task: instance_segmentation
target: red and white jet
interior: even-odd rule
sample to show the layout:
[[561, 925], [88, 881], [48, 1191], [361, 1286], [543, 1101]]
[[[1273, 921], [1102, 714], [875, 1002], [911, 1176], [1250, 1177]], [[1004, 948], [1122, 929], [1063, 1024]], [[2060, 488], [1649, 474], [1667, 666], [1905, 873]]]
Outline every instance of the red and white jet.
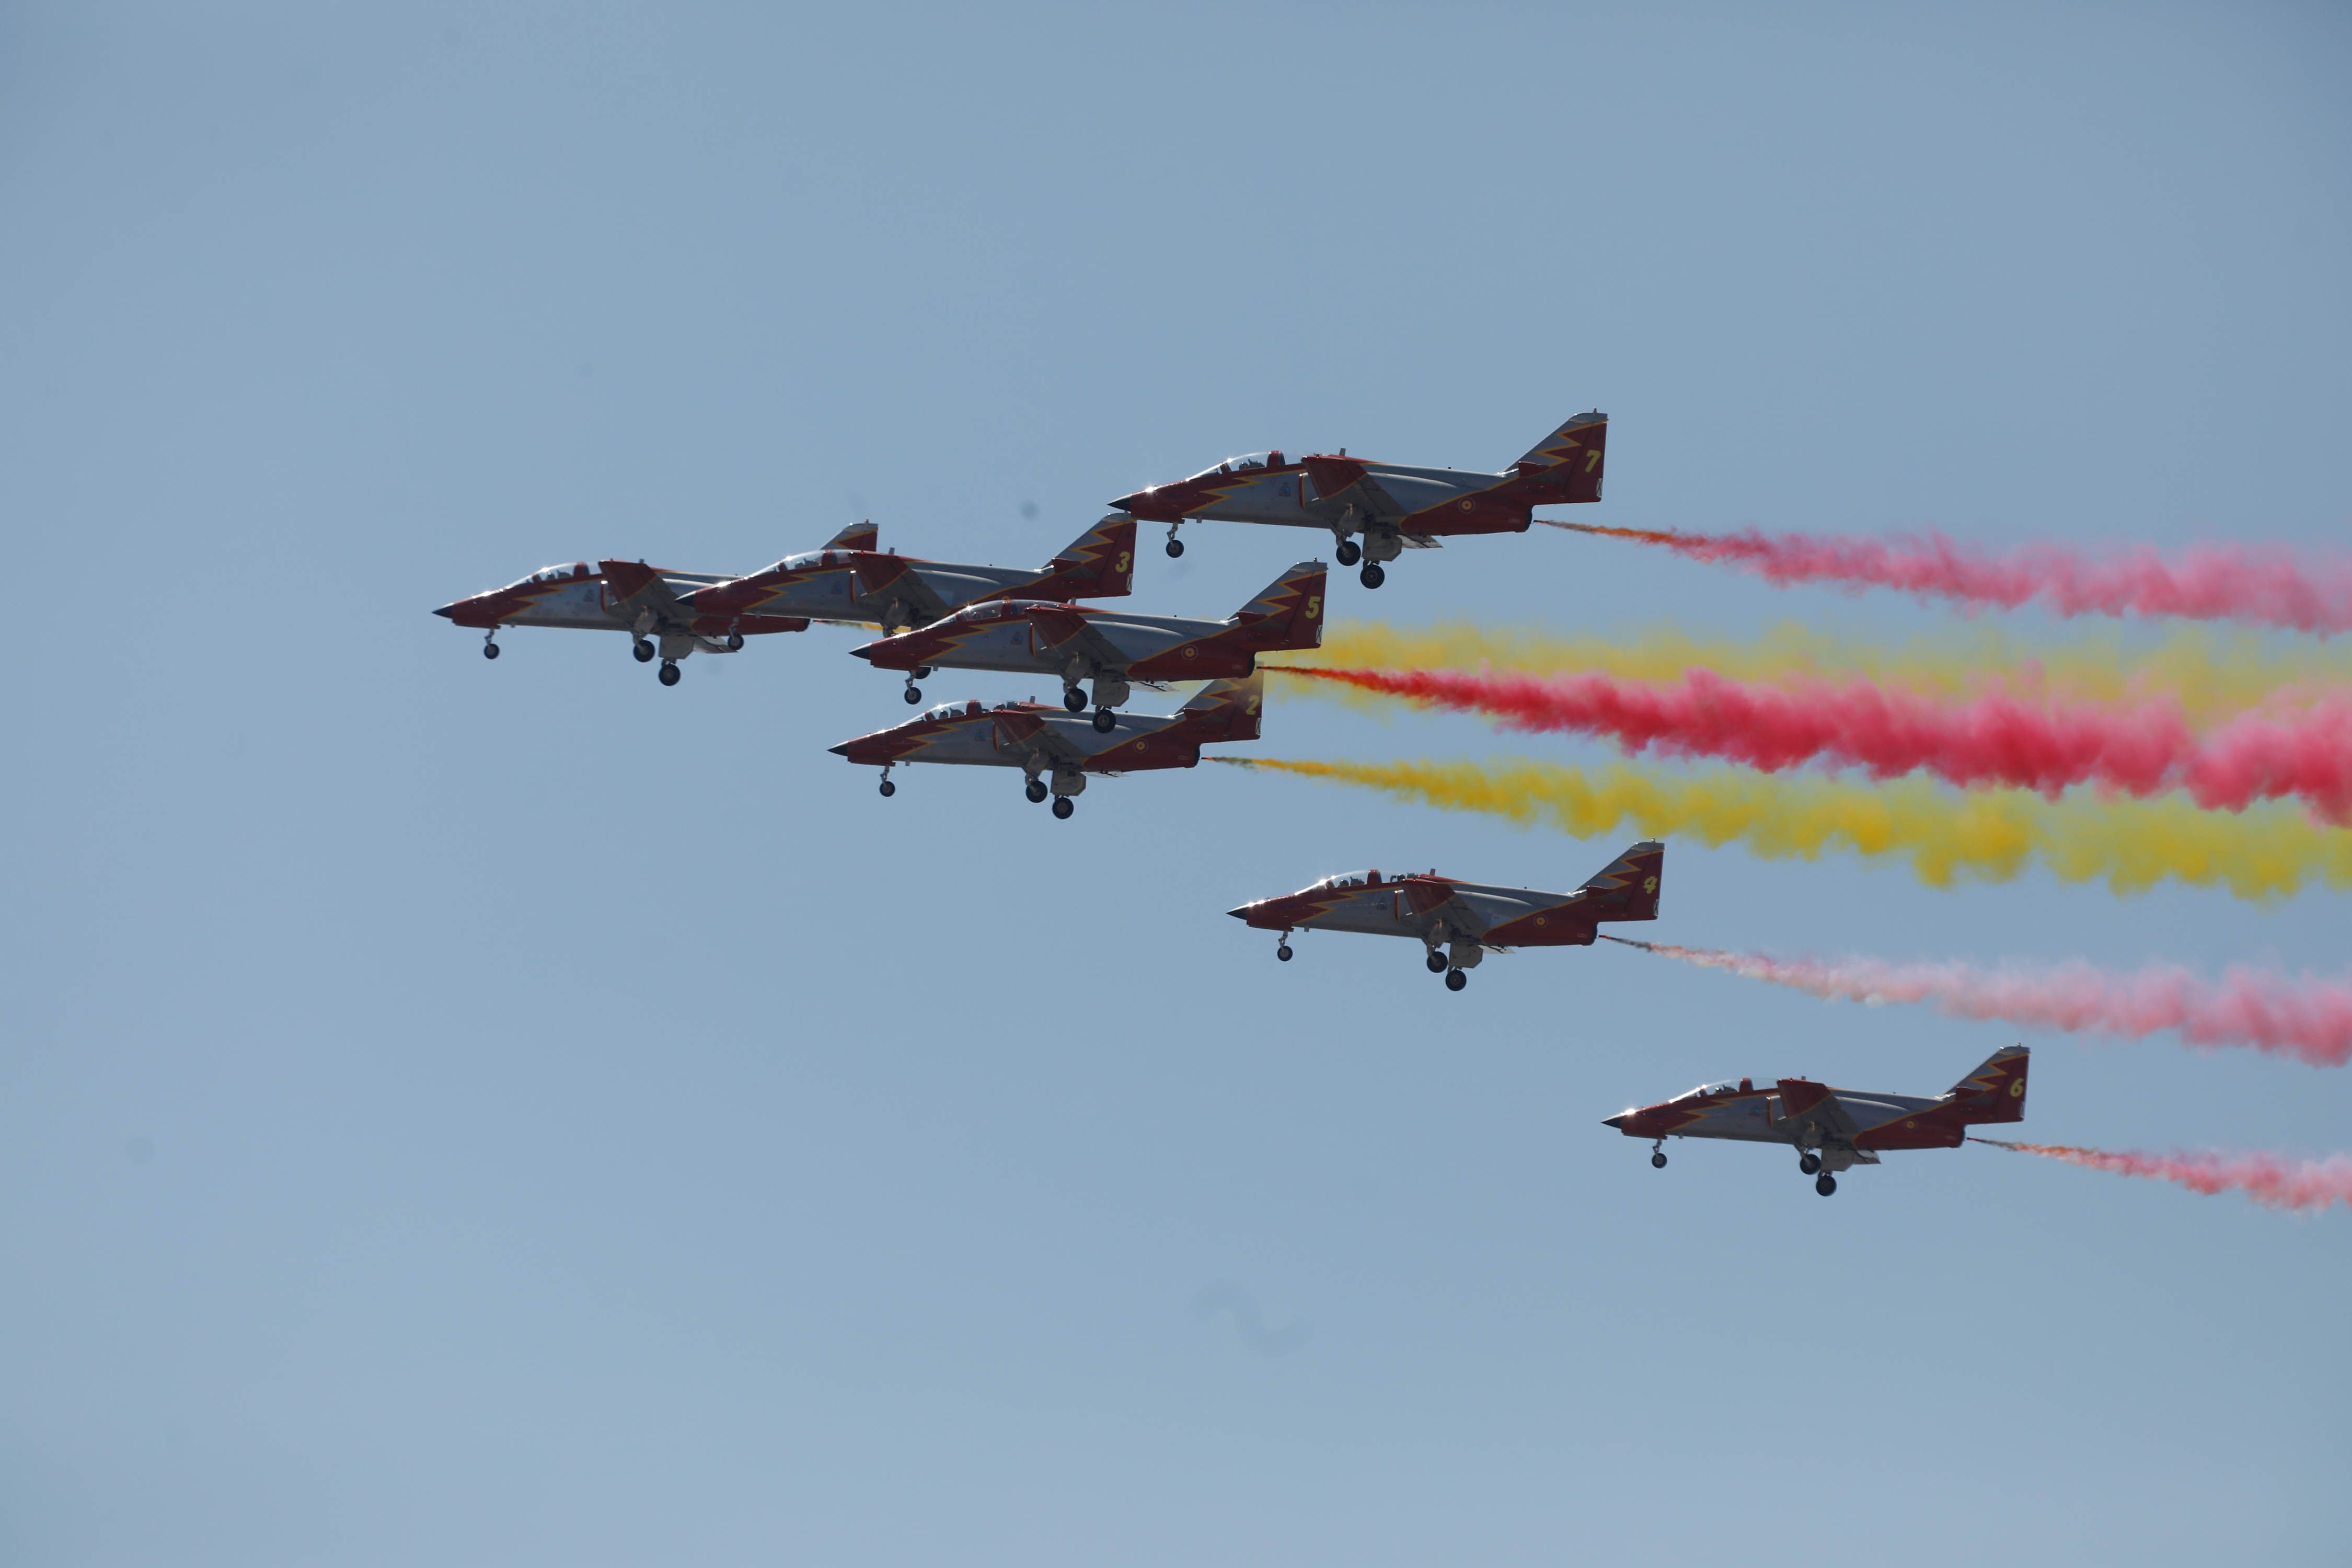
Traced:
[[615, 560], [549, 567], [509, 586], [455, 602], [434, 612], [465, 626], [486, 628], [485, 657], [498, 658], [497, 631], [508, 625], [629, 631], [638, 662], [661, 658], [660, 683], [676, 685], [678, 661], [693, 653], [739, 652], [748, 636], [804, 630], [813, 620], [882, 625], [887, 631], [935, 620], [969, 605], [1013, 596], [1066, 599], [1124, 596], [1131, 588], [1136, 524], [1130, 516], [1107, 517], [1040, 570], [1022, 570], [940, 563], [878, 552], [878, 531], [868, 522], [845, 530], [820, 550], [786, 558], [763, 571], [740, 576], [680, 572]]
[[1816, 1175], [1815, 1190], [1824, 1197], [1837, 1190], [1834, 1173], [1856, 1163], [1877, 1163], [1882, 1151], [1958, 1147], [1972, 1125], [2020, 1121], [2023, 1118], [2030, 1050], [2021, 1045], [1996, 1053], [1947, 1092], [1932, 1099], [1836, 1089], [1801, 1079], [1781, 1079], [1776, 1086], [1758, 1090], [1748, 1079], [1703, 1085], [1668, 1101], [1627, 1110], [1602, 1121], [1627, 1136], [1655, 1140], [1651, 1163], [1662, 1168], [1668, 1163], [1662, 1143], [1666, 1137], [1695, 1137], [1790, 1144], [1800, 1152], [1800, 1172]]
[[935, 623], [863, 645], [850, 651], [878, 668], [906, 671], [905, 700], [913, 705], [922, 699], [916, 681], [939, 667], [1057, 675], [1065, 686], [1063, 707], [1075, 714], [1088, 705], [1080, 683], [1092, 679], [1095, 729], [1111, 734], [1134, 680], [1148, 683], [1248, 677], [1259, 654], [1315, 647], [1319, 642], [1327, 574], [1322, 562], [1297, 563], [1228, 620], [1220, 621], [1141, 616], [1110, 609], [1019, 598], [971, 605]]
[[1210, 519], [1329, 530], [1338, 540], [1338, 561], [1343, 566], [1364, 561], [1360, 581], [1369, 589], [1384, 582], [1383, 566], [1408, 546], [1434, 549], [1445, 536], [1527, 531], [1538, 506], [1594, 502], [1601, 499], [1608, 417], [1597, 410], [1567, 420], [1502, 473], [1414, 467], [1338, 455], [1311, 455], [1287, 463], [1279, 450], [1238, 456], [1181, 480], [1146, 488], [1110, 502], [1140, 519], [1169, 523], [1168, 554], [1183, 553], [1176, 530], [1185, 520]]
[[1553, 893], [1458, 881], [1434, 872], [1384, 877], [1376, 869], [1332, 875], [1298, 892], [1255, 901], [1227, 911], [1253, 927], [1278, 931], [1276, 958], [1287, 962], [1293, 955], [1286, 938], [1293, 930], [1324, 929], [1414, 938], [1425, 946], [1427, 969], [1444, 975], [1446, 987], [1459, 992], [1487, 951], [1507, 952], [1520, 946], [1592, 945], [1600, 923], [1657, 919], [1664, 846], [1659, 841], [1638, 842], [1573, 893]]
[[1260, 734], [1263, 676], [1213, 681], [1174, 714], [1165, 717], [1119, 714], [1108, 732], [1061, 710], [1029, 702], [1011, 702], [986, 709], [978, 701], [943, 703], [906, 722], [828, 748], [856, 763], [882, 766], [880, 793], [887, 797], [897, 793], [888, 773], [901, 763], [927, 763], [1019, 768], [1024, 773], [1027, 799], [1039, 803], [1053, 795], [1053, 816], [1067, 819], [1090, 773], [1106, 775], [1198, 765], [1202, 745], [1255, 740]]

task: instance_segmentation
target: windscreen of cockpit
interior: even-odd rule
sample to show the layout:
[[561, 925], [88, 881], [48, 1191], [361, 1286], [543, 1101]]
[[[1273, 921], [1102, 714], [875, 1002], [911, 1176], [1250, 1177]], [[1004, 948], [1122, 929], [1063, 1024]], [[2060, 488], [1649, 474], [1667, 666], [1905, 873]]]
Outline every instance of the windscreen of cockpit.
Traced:
[[589, 576], [589, 568], [585, 563], [572, 563], [547, 566], [535, 573], [525, 581], [531, 583], [543, 584]]
[[978, 701], [967, 700], [941, 703], [928, 710], [924, 717], [934, 720], [945, 720], [979, 715], [983, 710]]
[[1192, 478], [1202, 479], [1263, 469], [1268, 467], [1275, 455], [1269, 452], [1255, 452], [1230, 458], [1217, 465], [1201, 471]]
[[1697, 1086], [1676, 1099], [1687, 1100], [1713, 1096], [1729, 1095], [1738, 1092], [1738, 1087], [1736, 1083], [1727, 1080]]
[[1375, 868], [1361, 871], [1334, 874], [1324, 879], [1319, 886], [1328, 889], [1339, 889], [1381, 885], [1381, 874]]

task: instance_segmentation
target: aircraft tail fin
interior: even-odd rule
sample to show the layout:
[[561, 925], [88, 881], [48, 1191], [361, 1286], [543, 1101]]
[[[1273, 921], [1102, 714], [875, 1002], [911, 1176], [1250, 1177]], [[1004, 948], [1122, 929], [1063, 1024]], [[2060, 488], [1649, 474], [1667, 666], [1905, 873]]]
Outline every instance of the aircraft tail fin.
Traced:
[[1661, 893], [1664, 846], [1662, 841], [1647, 840], [1633, 844], [1608, 867], [1582, 885], [1594, 921], [1648, 921], [1657, 919]]
[[1259, 738], [1264, 690], [1264, 675], [1255, 673], [1244, 679], [1212, 680], [1181, 708], [1178, 717], [1186, 736], [1202, 742], [1251, 741]]
[[1020, 586], [1013, 595], [1027, 599], [1059, 600], [1124, 596], [1131, 592], [1137, 524], [1134, 516], [1119, 513], [1107, 516], [1057, 555], [1031, 583]]
[[869, 521], [864, 521], [843, 530], [821, 548], [830, 551], [850, 551], [878, 553], [878, 529]]
[[1547, 488], [1563, 492], [1552, 500], [1568, 503], [1598, 501], [1601, 498], [1608, 424], [1607, 416], [1597, 410], [1573, 416], [1547, 436], [1517, 461], [1517, 472]]
[[[1319, 646], [1327, 582], [1327, 567], [1320, 561], [1307, 561], [1293, 566], [1233, 616], [1233, 625], [1261, 629], [1252, 633], [1250, 642], [1261, 651], [1306, 649]], [[1263, 629], [1271, 623], [1275, 636], [1267, 637]]]
[[1997, 1052], [1949, 1090], [1950, 1100], [1960, 1111], [1962, 1123], [2012, 1122], [2023, 1121], [2030, 1049], [2021, 1044]]

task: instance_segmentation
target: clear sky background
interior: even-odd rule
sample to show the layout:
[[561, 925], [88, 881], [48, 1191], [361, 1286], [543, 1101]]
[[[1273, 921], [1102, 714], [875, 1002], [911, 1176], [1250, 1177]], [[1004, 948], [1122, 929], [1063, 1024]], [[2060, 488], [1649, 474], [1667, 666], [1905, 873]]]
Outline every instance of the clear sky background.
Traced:
[[[1496, 958], [1449, 995], [1408, 944], [1310, 935], [1289, 965], [1223, 910], [1351, 866], [1571, 887], [1621, 848], [1221, 768], [1098, 783], [1062, 824], [992, 772], [913, 773], [893, 801], [824, 747], [907, 712], [839, 629], [761, 641], [662, 690], [614, 636], [515, 631], [496, 666], [432, 606], [582, 555], [747, 571], [871, 516], [887, 546], [951, 560], [1040, 563], [1129, 489], [1268, 445], [1495, 468], [1582, 408], [1613, 416], [1605, 522], [1948, 531], [1981, 542], [2272, 540], [2341, 549], [2352, 514], [2352, 20], [2332, 5], [2094, 5], [912, 7], [11, 5], [0, 10], [0, 508], [16, 565], [0, 963], [0, 1559], [15, 1564], [1822, 1562], [2342, 1563], [2350, 1550], [2347, 1227], [1973, 1148], [1895, 1156], [1822, 1202], [1780, 1152], [1686, 1143], [1664, 1173], [1597, 1119], [1716, 1076], [1795, 1074], [1932, 1094], [2015, 1035], [1916, 1010], [1842, 1008], [1611, 948]], [[2263, 908], [2178, 888], [2127, 900], [2042, 876], [1945, 892], [1850, 858], [1777, 863], [1675, 843], [1658, 938], [1834, 953], [2344, 965], [2347, 900], [2319, 892]], [[1617, 631], [1807, 625], [1891, 639], [1958, 623], [1906, 599], [1786, 591], [1633, 547], [1540, 530], [1407, 556], [1377, 595], [1335, 578], [1337, 612]], [[2040, 1036], [2027, 1136], [2117, 1147], [2352, 1148], [2352, 1078], [2262, 1058]], [[1297, 701], [1270, 711], [1263, 755], [1604, 754]], [[1205, 524], [1181, 563], [1142, 554], [1135, 608], [1224, 615], [1318, 538]], [[1039, 683], [942, 674], [933, 696], [1024, 696]]]

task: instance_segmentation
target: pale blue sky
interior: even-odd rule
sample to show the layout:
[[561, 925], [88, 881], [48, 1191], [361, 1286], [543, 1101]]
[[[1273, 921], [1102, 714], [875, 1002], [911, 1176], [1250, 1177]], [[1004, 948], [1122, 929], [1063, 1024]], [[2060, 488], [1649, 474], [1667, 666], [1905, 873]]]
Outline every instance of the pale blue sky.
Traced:
[[[552, 561], [619, 552], [709, 571], [751, 568], [870, 515], [891, 547], [957, 560], [1040, 562], [1130, 488], [1268, 445], [1494, 468], [1578, 409], [1613, 416], [1607, 522], [1877, 530], [1934, 524], [1975, 539], [2346, 541], [2352, 350], [2352, 20], [2326, 5], [1002, 8], [14, 5], [0, 9], [0, 503], [21, 573], [0, 946], [0, 1560], [28, 1564], [541, 1563], [1806, 1563], [1853, 1549], [1917, 1563], [2340, 1563], [2349, 1549], [2346, 1216], [2310, 1221], [1974, 1149], [1894, 1157], [1822, 1203], [1779, 1154], [1690, 1145], [1661, 1173], [1597, 1118], [1715, 1076], [1792, 1074], [1932, 1093], [2013, 1035], [1914, 1010], [1838, 1008], [1610, 949], [1496, 959], [1450, 996], [1404, 944], [1310, 936], [1287, 966], [1223, 910], [1336, 868], [1378, 863], [1565, 886], [1619, 849], [1221, 769], [1099, 783], [1065, 825], [994, 774], [916, 773], [892, 801], [823, 747], [906, 711], [839, 631], [767, 640], [660, 690], [614, 637], [516, 632], [495, 667], [429, 608]], [[2259, 907], [2179, 889], [2126, 900], [2041, 878], [1947, 893], [1848, 859], [1790, 865], [1675, 844], [1659, 938], [1895, 956], [2345, 963], [2342, 896]], [[1377, 596], [1337, 584], [1338, 611], [1614, 629], [1807, 623], [1875, 637], [1954, 624], [1910, 602], [1801, 591], [1547, 530], [1407, 557]], [[2245, 1055], [2039, 1037], [2028, 1136], [2115, 1145], [2352, 1146], [2352, 1079]], [[1223, 615], [1312, 536], [1208, 525], [1181, 563], [1143, 555], [1137, 609]], [[1510, 748], [1473, 726], [1287, 704], [1268, 715], [1265, 755], [1447, 755]], [[941, 675], [935, 696], [1023, 696], [1023, 683]]]

